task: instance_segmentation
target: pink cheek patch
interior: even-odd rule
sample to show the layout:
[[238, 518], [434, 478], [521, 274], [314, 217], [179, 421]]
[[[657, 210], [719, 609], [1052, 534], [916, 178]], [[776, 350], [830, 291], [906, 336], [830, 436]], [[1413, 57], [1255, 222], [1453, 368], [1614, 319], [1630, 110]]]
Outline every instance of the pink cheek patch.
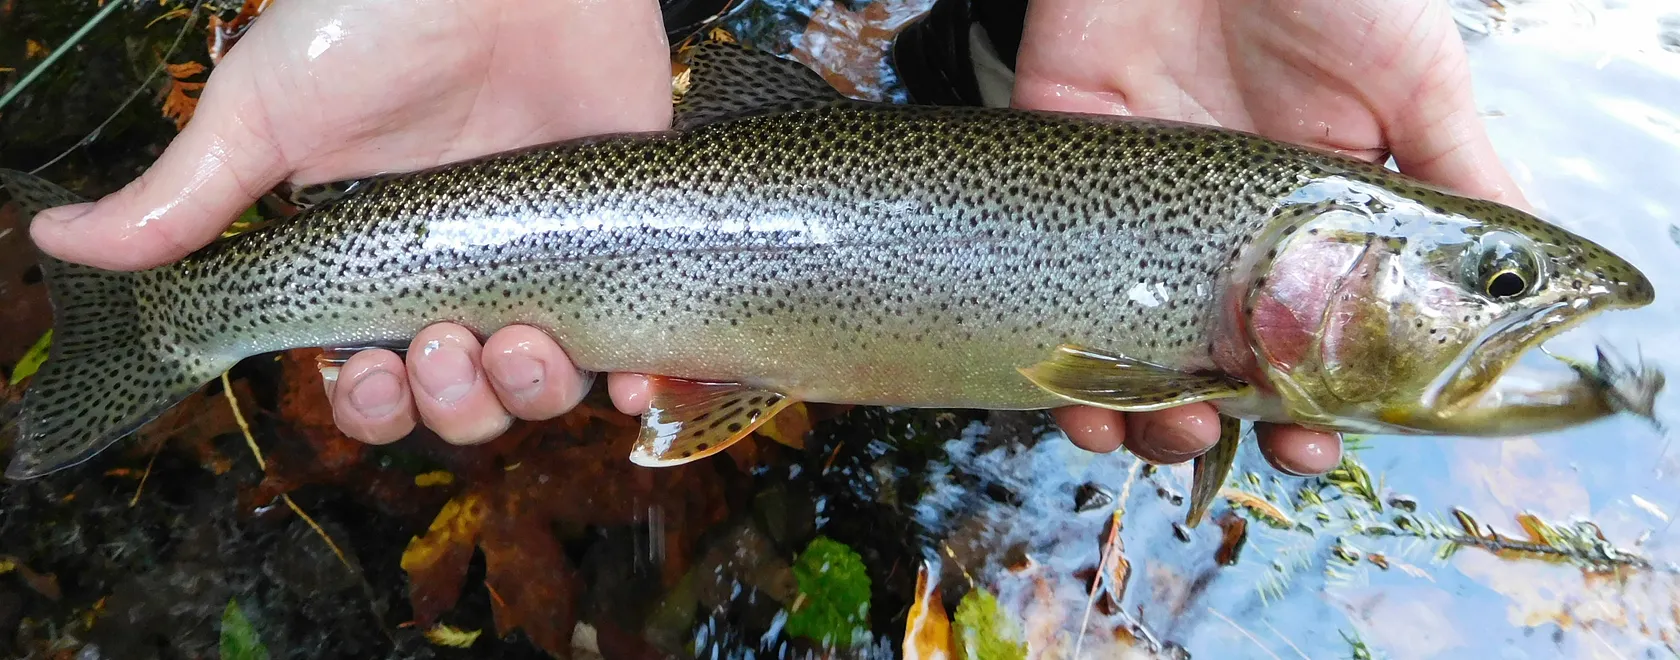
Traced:
[[1297, 243], [1278, 256], [1265, 274], [1265, 283], [1256, 289], [1249, 321], [1257, 347], [1274, 368], [1287, 372], [1297, 366], [1312, 348], [1320, 332], [1331, 332], [1339, 319], [1325, 319], [1345, 274], [1364, 251], [1365, 245], [1298, 239]]

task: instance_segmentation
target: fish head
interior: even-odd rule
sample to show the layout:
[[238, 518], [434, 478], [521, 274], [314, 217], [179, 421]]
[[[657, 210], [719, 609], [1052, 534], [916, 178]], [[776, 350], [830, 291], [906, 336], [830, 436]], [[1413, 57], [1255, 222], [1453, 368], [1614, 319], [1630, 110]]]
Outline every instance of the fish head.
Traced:
[[1569, 369], [1548, 380], [1508, 383], [1501, 381], [1522, 356], [1551, 337], [1601, 311], [1642, 307], [1653, 301], [1654, 287], [1634, 266], [1599, 245], [1518, 209], [1397, 180], [1335, 178], [1317, 182], [1288, 199], [1244, 264], [1239, 289], [1241, 328], [1263, 389], [1271, 390], [1292, 419], [1326, 430], [1425, 434], [1496, 435], [1551, 430], [1611, 414], [1604, 381]]

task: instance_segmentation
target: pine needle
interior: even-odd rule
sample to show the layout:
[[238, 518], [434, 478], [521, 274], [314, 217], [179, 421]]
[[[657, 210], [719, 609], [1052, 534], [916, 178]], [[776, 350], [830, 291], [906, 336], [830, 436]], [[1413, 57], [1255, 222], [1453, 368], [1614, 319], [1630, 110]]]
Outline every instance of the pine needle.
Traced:
[[[228, 401], [236, 422], [240, 428], [246, 442], [260, 468], [266, 472], [266, 462], [240, 409], [227, 372], [225, 370], [221, 375], [224, 394]], [[298, 506], [288, 494], [282, 493], [280, 497], [294, 513], [300, 517], [328, 546], [346, 568], [354, 573], [354, 568], [348, 560], [346, 555], [318, 523]]]

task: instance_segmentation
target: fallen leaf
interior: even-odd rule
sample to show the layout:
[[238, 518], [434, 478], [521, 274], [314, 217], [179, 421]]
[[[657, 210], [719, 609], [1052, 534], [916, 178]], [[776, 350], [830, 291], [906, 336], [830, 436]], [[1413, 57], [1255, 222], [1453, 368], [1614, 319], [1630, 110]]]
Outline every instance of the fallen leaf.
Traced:
[[416, 486], [425, 487], [444, 485], [448, 485], [454, 483], [454, 475], [446, 471], [438, 470], [417, 475], [413, 478]]
[[443, 624], [437, 624], [423, 633], [426, 639], [436, 645], [455, 648], [466, 648], [472, 646], [480, 636], [483, 631], [476, 629], [468, 631], [459, 629]]
[[904, 660], [949, 660], [953, 657], [951, 624], [943, 603], [940, 591], [929, 579], [930, 570], [925, 560], [918, 570], [915, 597], [907, 617], [903, 646]]
[[26, 39], [25, 58], [31, 60], [44, 57], [50, 53], [49, 49], [39, 41], [34, 39]]
[[1246, 520], [1228, 511], [1215, 520], [1222, 531], [1222, 538], [1215, 557], [1218, 564], [1225, 566], [1230, 566], [1236, 563], [1247, 539]]
[[48, 356], [53, 331], [49, 329], [29, 348], [19, 360], [8, 379], [8, 384], [13, 387], [18, 385], [38, 371], [45, 362]]
[[37, 263], [37, 251], [29, 236], [26, 224], [29, 219], [24, 216], [19, 205], [13, 202], [0, 203], [0, 310], [4, 310], [4, 322], [0, 322], [0, 370], [17, 363], [38, 339], [52, 328], [53, 314], [42, 272]]
[[174, 121], [179, 132], [193, 117], [199, 99], [197, 94], [204, 86], [205, 82], [191, 82], [186, 79], [204, 72], [204, 66], [191, 61], [175, 64], [167, 64], [166, 68], [170, 75], [169, 88], [161, 110], [163, 116]]
[[459, 597], [463, 578], [478, 541], [486, 509], [481, 495], [469, 491], [446, 503], [424, 535], [412, 538], [402, 555], [400, 566], [410, 576], [410, 598], [416, 620], [429, 629], [439, 616], [453, 606]]
[[208, 26], [207, 49], [211, 63], [216, 65], [237, 42], [249, 28], [253, 20], [267, 8], [272, 0], [245, 0], [235, 17], [224, 22], [217, 14], [210, 17]]
[[1289, 528], [1294, 526], [1295, 522], [1289, 515], [1267, 500], [1259, 496], [1237, 489], [1227, 487], [1220, 489], [1219, 495], [1225, 498], [1235, 505], [1240, 506], [1263, 518], [1274, 527]]
[[850, 10], [851, 2], [823, 2], [813, 12], [792, 56], [821, 75], [840, 92], [849, 97], [873, 101], [886, 100], [881, 74], [884, 70], [883, 60], [898, 32], [907, 24], [927, 10], [926, 0], [879, 0], [868, 4], [858, 11]]
[[268, 650], [261, 640], [252, 624], [234, 599], [230, 599], [222, 615], [219, 647], [220, 657], [224, 660], [267, 660], [270, 656]]
[[983, 588], [977, 586], [969, 591], [959, 604], [954, 621], [957, 655], [961, 660], [1025, 660], [1027, 653], [1020, 625], [1005, 613], [994, 596]]
[[634, 419], [616, 412], [604, 401], [586, 402], [561, 418], [543, 423], [520, 422], [489, 444], [462, 448], [436, 441], [424, 446], [453, 476], [460, 490], [433, 522], [433, 529], [413, 541], [401, 564], [411, 579], [410, 597], [418, 624], [429, 627], [458, 600], [474, 548], [483, 552], [486, 565], [484, 585], [489, 592], [498, 636], [519, 627], [537, 645], [557, 657], [569, 652], [583, 582], [563, 550], [555, 530], [571, 527], [657, 524], [660, 570], [667, 586], [683, 578], [703, 531], [728, 516], [716, 464], [709, 461], [660, 470], [636, 466], [626, 458], [640, 430]]
[[786, 407], [757, 429], [756, 433], [783, 445], [801, 450], [805, 449], [805, 438], [812, 428], [810, 414], [805, 404], [796, 402]]

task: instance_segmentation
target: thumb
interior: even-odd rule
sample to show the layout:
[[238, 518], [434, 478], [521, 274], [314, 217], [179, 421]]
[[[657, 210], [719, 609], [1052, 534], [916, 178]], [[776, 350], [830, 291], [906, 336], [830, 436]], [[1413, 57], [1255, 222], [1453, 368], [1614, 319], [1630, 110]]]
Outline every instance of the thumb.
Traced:
[[1529, 207], [1518, 185], [1498, 158], [1475, 103], [1468, 56], [1455, 32], [1420, 69], [1422, 73], [1408, 100], [1393, 105], [1382, 116], [1383, 129], [1400, 170], [1411, 176], [1469, 195], [1525, 209]]
[[41, 212], [31, 225], [31, 237], [42, 250], [59, 259], [112, 270], [141, 270], [174, 261], [213, 241], [247, 207], [286, 176], [285, 161], [258, 120], [266, 116], [255, 95], [216, 85], [212, 74], [193, 118], [148, 171], [120, 190], [95, 202], [54, 208]]

